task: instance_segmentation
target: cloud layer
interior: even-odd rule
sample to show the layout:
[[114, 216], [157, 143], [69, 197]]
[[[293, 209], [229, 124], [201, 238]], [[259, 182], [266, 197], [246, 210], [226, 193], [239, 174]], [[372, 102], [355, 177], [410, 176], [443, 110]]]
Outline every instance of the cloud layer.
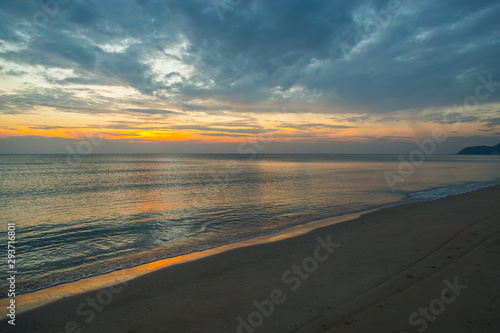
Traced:
[[[442, 116], [443, 109], [470, 102], [467, 98], [477, 96], [477, 86], [488, 80], [493, 90], [483, 87], [481, 93], [487, 97], [479, 101], [483, 107], [468, 118], [462, 117], [459, 122], [474, 122], [485, 131], [493, 132], [498, 123], [500, 92], [500, 1], [362, 0], [343, 1], [303, 0], [274, 1], [264, 0], [108, 0], [55, 0], [23, 1], [8, 0], [0, 2], [0, 93], [0, 113], [14, 115], [52, 110], [85, 114], [104, 114], [137, 115], [137, 119], [166, 118], [189, 112], [203, 112], [207, 115], [220, 115], [225, 112], [258, 114], [269, 112], [286, 104], [290, 113], [334, 114], [358, 117], [399, 117], [446, 123]], [[332, 129], [356, 128], [357, 124], [321, 124]], [[310, 124], [288, 124], [288, 128], [315, 128]], [[198, 124], [190, 129], [203, 129]]]

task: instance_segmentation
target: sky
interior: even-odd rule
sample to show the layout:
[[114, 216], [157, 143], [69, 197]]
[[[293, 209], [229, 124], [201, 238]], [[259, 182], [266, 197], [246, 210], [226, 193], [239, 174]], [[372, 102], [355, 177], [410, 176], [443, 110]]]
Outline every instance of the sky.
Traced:
[[408, 153], [417, 148], [417, 141], [433, 140], [432, 132], [441, 131], [445, 138], [436, 143], [436, 153], [455, 153], [465, 146], [498, 144], [500, 138], [500, 1], [321, 0], [40, 0], [2, 0], [0, 4], [0, 153], [65, 153], [77, 150], [81, 153], [183, 153], [212, 152], [239, 153], [252, 149], [264, 153]]

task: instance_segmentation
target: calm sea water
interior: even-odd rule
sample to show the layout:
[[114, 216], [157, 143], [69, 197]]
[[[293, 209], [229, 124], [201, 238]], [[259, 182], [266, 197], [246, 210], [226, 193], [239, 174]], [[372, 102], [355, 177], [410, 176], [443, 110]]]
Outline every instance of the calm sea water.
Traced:
[[[430, 156], [392, 190], [383, 173], [397, 170], [401, 163], [396, 155], [261, 155], [251, 160], [241, 155], [91, 155], [72, 161], [65, 155], [0, 155], [0, 178], [1, 216], [5, 237], [8, 222], [16, 223], [17, 243], [17, 290], [25, 292], [72, 280], [142, 263], [264, 234], [314, 220], [412, 200], [428, 200], [500, 183], [500, 156]], [[7, 289], [4, 268], [0, 286], [3, 298]]]

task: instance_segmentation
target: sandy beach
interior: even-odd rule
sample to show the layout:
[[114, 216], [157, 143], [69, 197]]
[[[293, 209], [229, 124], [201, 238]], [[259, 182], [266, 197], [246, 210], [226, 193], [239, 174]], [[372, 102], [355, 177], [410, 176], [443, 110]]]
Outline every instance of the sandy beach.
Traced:
[[500, 333], [500, 1], [414, 1], [392, 0], [349, 1], [151, 0], [93, 1], [75, 0], [0, 1], [0, 217], [3, 222], [3, 269], [0, 279], [0, 333], [312, 333], [321, 332], [420, 333], [445, 332]]
[[167, 267], [120, 284], [66, 297], [16, 316], [15, 327], [2, 320], [0, 326], [1, 332], [115, 332], [126, 333], [149, 332], [401, 332], [500, 332], [500, 265], [500, 185], [435, 201], [400, 205], [364, 214], [353, 220], [320, 227], [292, 237], [275, 237], [274, 241], [237, 248]]

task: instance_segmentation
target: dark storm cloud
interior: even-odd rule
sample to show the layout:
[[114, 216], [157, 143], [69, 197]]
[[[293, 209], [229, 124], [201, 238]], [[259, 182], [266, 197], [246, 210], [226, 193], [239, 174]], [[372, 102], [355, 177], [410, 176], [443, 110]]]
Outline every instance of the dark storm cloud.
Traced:
[[[55, 7], [49, 7], [57, 0], [25, 1], [6, 0], [0, 3], [0, 38], [5, 48], [1, 48], [0, 58], [22, 65], [38, 65], [44, 68], [65, 68], [74, 70], [75, 76], [51, 82], [58, 86], [69, 83], [131, 86], [145, 94], [152, 94], [194, 110], [193, 100], [211, 99], [226, 103], [289, 103], [311, 101], [381, 113], [396, 110], [448, 106], [463, 102], [464, 98], [474, 94], [480, 76], [492, 75], [494, 81], [500, 81], [500, 1], [436, 1], [354, 0], [350, 1], [296, 0], [281, 1], [245, 0], [231, 11], [225, 12], [223, 22], [209, 0], [157, 0], [63, 1]], [[161, 82], [147, 84], [155, 74], [147, 60], [156, 55], [174, 57], [194, 70], [188, 75], [174, 71], [160, 77]], [[166, 54], [165, 48], [184, 41], [187, 45], [178, 55]], [[500, 102], [500, 93], [493, 91], [484, 102]], [[123, 46], [118, 52], [102, 45]], [[44, 13], [48, 19], [40, 21]]]

